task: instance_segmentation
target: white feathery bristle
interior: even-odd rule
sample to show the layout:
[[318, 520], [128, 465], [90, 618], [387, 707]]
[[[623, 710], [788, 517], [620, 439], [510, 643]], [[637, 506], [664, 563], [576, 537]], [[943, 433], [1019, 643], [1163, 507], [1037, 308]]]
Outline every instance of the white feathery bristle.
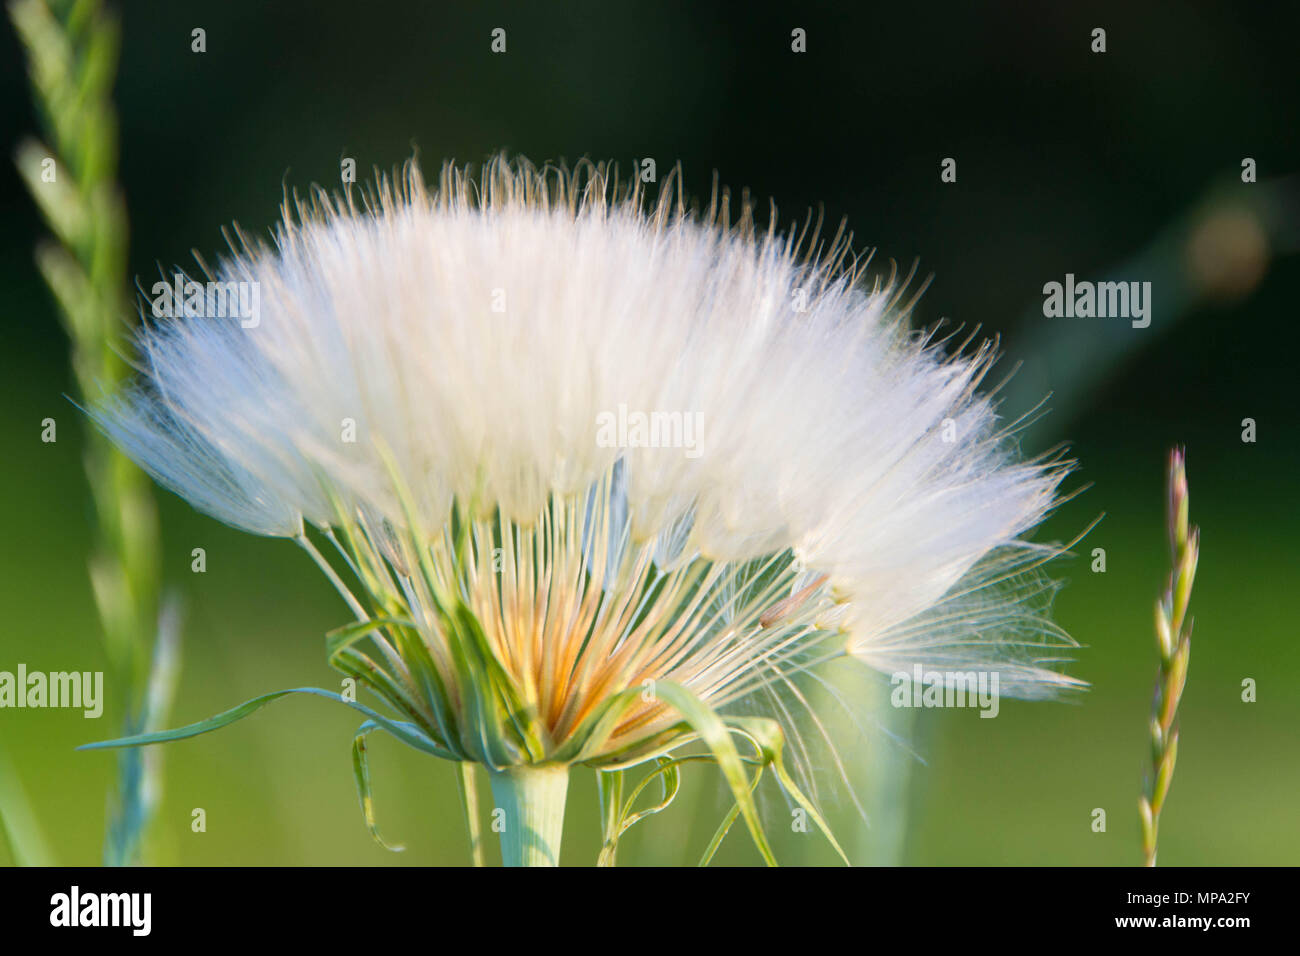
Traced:
[[[200, 313], [149, 324], [139, 337], [144, 384], [96, 413], [104, 428], [159, 481], [218, 519], [261, 535], [298, 536], [302, 521], [327, 527], [339, 506], [408, 529], [401, 496], [414, 500], [418, 525], [441, 535], [454, 501], [529, 528], [554, 499], [581, 499], [603, 486], [602, 501], [585, 505], [587, 563], [602, 562], [604, 587], [618, 587], [619, 563], [645, 546], [664, 569], [693, 555], [735, 565], [788, 550], [804, 570], [782, 599], [811, 587], [822, 597], [818, 619], [847, 635], [842, 646], [872, 666], [889, 671], [914, 664], [1006, 667], [1003, 691], [1031, 696], [1070, 683], [1053, 669], [1069, 638], [1045, 621], [1044, 585], [1023, 583], [1042, 551], [1020, 540], [1051, 509], [1065, 469], [1060, 463], [1020, 461], [991, 401], [976, 391], [994, 356], [990, 345], [965, 355], [907, 330], [898, 285], [864, 288], [843, 237], [813, 256], [805, 242], [754, 227], [748, 208], [734, 224], [720, 207], [700, 216], [680, 207], [670, 181], [649, 209], [638, 189], [622, 189], [602, 165], [565, 172], [496, 160], [476, 179], [448, 166], [437, 191], [427, 192], [413, 163], [397, 187], [383, 185], [364, 207], [321, 196], [286, 213], [273, 248], [243, 244], [211, 279], [256, 284], [261, 311], [256, 326]], [[611, 440], [622, 412], [673, 423], [671, 448]], [[719, 701], [744, 669], [733, 662], [696, 685]], [[734, 574], [717, 584], [723, 622], [733, 619]], [[798, 634], [778, 654], [788, 666]], [[355, 442], [341, 438], [347, 420], [355, 425]]]

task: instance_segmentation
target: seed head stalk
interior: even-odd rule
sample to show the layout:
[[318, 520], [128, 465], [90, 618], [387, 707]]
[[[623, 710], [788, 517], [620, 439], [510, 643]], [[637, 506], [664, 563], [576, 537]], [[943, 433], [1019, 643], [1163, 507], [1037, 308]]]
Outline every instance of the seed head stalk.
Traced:
[[568, 767], [561, 765], [519, 766], [490, 774], [492, 792], [497, 809], [501, 810], [501, 847], [503, 864], [507, 866], [558, 866], [568, 784]]
[[1163, 597], [1156, 602], [1155, 617], [1160, 663], [1153, 699], [1151, 724], [1152, 766], [1144, 781], [1144, 791], [1139, 803], [1145, 866], [1154, 867], [1156, 863], [1159, 818], [1171, 783], [1177, 755], [1178, 735], [1175, 721], [1188, 670], [1192, 622], [1187, 613], [1199, 552], [1199, 528], [1189, 527], [1189, 498], [1183, 450], [1175, 448], [1169, 455], [1167, 519], [1173, 568]]

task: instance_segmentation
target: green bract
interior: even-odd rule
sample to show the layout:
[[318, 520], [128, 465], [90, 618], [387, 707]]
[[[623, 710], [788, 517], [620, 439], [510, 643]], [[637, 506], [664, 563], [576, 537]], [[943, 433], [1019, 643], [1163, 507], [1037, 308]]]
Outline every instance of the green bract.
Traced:
[[[346, 566], [342, 572], [329, 563], [305, 532], [297, 538], [336, 585], [359, 619], [326, 634], [325, 647], [330, 665], [384, 702], [391, 716], [328, 689], [298, 688], [260, 696], [217, 716], [182, 728], [88, 745], [86, 749], [144, 745], [188, 738], [225, 726], [290, 693], [305, 693], [336, 700], [366, 716], [353, 742], [354, 771], [367, 827], [383, 846], [374, 818], [365, 739], [379, 729], [420, 751], [445, 759], [486, 766], [508, 824], [529, 837], [516, 845], [503, 840], [507, 862], [556, 862], [567, 767], [578, 763], [599, 770], [605, 837], [600, 863], [612, 863], [620, 834], [673, 801], [683, 764], [707, 761], [718, 765], [737, 803], [703, 858], [706, 863], [735, 819], [742, 816], [765, 861], [774, 862], [751, 793], [766, 767], [839, 849], [822, 816], [786, 770], [782, 756], [784, 734], [775, 719], [723, 715], [717, 707], [767, 680], [784, 680], [794, 652], [833, 642], [834, 630], [816, 631], [813, 617], [826, 602], [775, 600], [790, 593], [799, 571], [788, 552], [720, 571], [720, 564], [695, 555], [669, 570], [625, 557], [611, 581], [602, 562], [555, 529], [585, 504], [556, 500], [535, 529], [523, 529], [496, 513], [476, 520], [473, 507], [455, 506], [442, 535], [426, 535], [407, 508], [408, 531], [349, 513], [338, 503], [335, 524], [321, 531]], [[508, 596], [539, 591], [549, 581], [549, 600], [588, 601], [597, 611], [583, 630], [559, 643], [567, 658], [553, 668], [544, 660], [531, 670], [503, 649], [500, 621], [485, 625], [482, 608], [505, 606]], [[693, 677], [690, 668], [638, 664], [637, 641], [652, 649], [671, 644], [721, 646], [729, 680], [713, 702], [675, 676]], [[588, 666], [586, 657], [600, 652], [610, 618], [603, 609], [624, 606], [614, 655]], [[547, 673], [558, 673], [572, 699], [548, 701], [544, 693]], [[535, 803], [549, 804], [557, 816], [551, 833], [529, 817]], [[659, 804], [637, 811], [638, 797], [656, 779], [663, 785]], [[625, 772], [644, 763], [654, 768], [622, 799]], [[472, 773], [463, 792], [472, 829], [476, 824]], [[525, 538], [531, 540], [535, 561], [523, 582]], [[631, 564], [644, 566], [624, 593]], [[588, 674], [589, 686], [578, 686], [579, 674]], [[565, 570], [575, 579], [558, 581]]]

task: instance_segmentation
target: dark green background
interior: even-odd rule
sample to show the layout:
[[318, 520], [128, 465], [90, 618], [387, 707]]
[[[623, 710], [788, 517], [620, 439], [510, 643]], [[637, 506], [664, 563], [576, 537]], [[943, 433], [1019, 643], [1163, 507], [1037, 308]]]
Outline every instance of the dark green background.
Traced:
[[[915, 311], [918, 325], [946, 319], [1003, 335], [1004, 369], [1023, 361], [1005, 410], [1014, 416], [1055, 388], [1054, 413], [1024, 438], [1029, 453], [1066, 439], [1081, 465], [1071, 487], [1092, 485], [1051, 520], [1044, 535], [1068, 540], [1103, 511], [1107, 516], [1058, 572], [1071, 579], [1058, 601], [1058, 620], [1085, 645], [1074, 671], [1095, 687], [1073, 704], [1005, 704], [997, 721], [966, 712], [921, 714], [909, 750], [880, 736], [848, 736], [844, 748], [881, 792], [902, 794], [907, 819], [884, 805], [867, 829], [838, 807], [841, 832], [860, 861], [1130, 864], [1138, 859], [1136, 809], [1155, 656], [1150, 611], [1165, 572], [1161, 466], [1170, 443], [1187, 444], [1194, 520], [1204, 528], [1191, 671], [1184, 700], [1179, 767], [1161, 831], [1163, 864], [1287, 864], [1299, 857], [1296, 628], [1289, 608], [1296, 568], [1296, 308], [1300, 148], [1295, 50], [1300, 14], [1225, 3], [1127, 4], [1066, 11], [1061, 4], [877, 5], [646, 3], [417, 4], [132, 2], [126, 5], [120, 84], [122, 178], [132, 220], [132, 273], [149, 282], [163, 266], [222, 251], [220, 228], [234, 220], [258, 234], [274, 223], [284, 188], [337, 184], [340, 157], [388, 170], [418, 150], [429, 176], [444, 159], [478, 162], [501, 148], [540, 160], [655, 157], [661, 174], [680, 159], [690, 193], [707, 195], [715, 169], [724, 183], [776, 200], [787, 225], [821, 202], [831, 224], [847, 214], [861, 246], [935, 277]], [[170, 746], [154, 860], [183, 863], [464, 863], [468, 858], [451, 767], [382, 740], [372, 747], [377, 807], [384, 832], [410, 849], [394, 857], [369, 842], [354, 796], [348, 748], [356, 720], [321, 700], [292, 700], [214, 735]], [[85, 566], [92, 524], [63, 333], [30, 256], [43, 227], [11, 172], [0, 190], [4, 349], [0, 669], [104, 669]], [[174, 720], [186, 723], [278, 687], [335, 684], [322, 653], [322, 632], [347, 620], [329, 586], [292, 545], [241, 535], [160, 494], [167, 580], [186, 597], [185, 664]], [[0, 734], [61, 863], [98, 861], [112, 758], [71, 749], [116, 730], [111, 712], [95, 723], [68, 711], [0, 711]], [[1164, 310], [1195, 277], [1180, 266], [1177, 228], [1211, 193], [1229, 202], [1265, 197], [1272, 236], [1266, 274], [1244, 297]], [[623, 862], [694, 862], [727, 806], [719, 779], [708, 769], [694, 771], [678, 805], [629, 834]], [[1041, 286], [1068, 273], [1097, 280], [1114, 272], [1156, 284], [1153, 327], [1041, 317]], [[0, 92], [5, 150], [34, 129], [17, 41], [0, 30]], [[565, 862], [592, 861], [597, 844], [590, 773], [578, 773], [571, 796]], [[779, 856], [790, 861], [829, 861], [817, 837], [789, 834], [779, 802], [767, 801]], [[718, 859], [743, 864], [758, 858], [739, 830]], [[1140, 257], [1173, 228], [1173, 259]], [[1242, 157], [1258, 160], [1260, 183], [1239, 183]], [[190, 574], [190, 548], [207, 549], [207, 575]], [[939, 161], [957, 158], [958, 183], [940, 184]], [[58, 444], [38, 440], [43, 417], [59, 420]], [[1088, 51], [1094, 26], [1108, 29], [1108, 53]], [[791, 28], [808, 30], [808, 53], [790, 53]], [[190, 53], [190, 29], [206, 28], [208, 53]], [[489, 32], [508, 30], [508, 53], [490, 54]], [[192, 807], [206, 808], [208, 832], [190, 833]], [[1108, 572], [1090, 573], [1088, 554], [1106, 548]], [[1240, 421], [1257, 420], [1258, 443], [1242, 444]], [[1258, 681], [1258, 703], [1240, 702], [1245, 677]], [[1090, 830], [1095, 807], [1109, 812], [1107, 833]], [[1052, 342], [1070, 342], [1063, 359], [1043, 357]]]

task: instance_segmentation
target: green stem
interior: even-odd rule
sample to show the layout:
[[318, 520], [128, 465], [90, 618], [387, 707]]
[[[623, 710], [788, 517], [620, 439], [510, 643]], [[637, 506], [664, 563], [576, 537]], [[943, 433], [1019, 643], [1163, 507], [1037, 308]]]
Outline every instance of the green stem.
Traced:
[[478, 785], [476, 778], [477, 764], [470, 761], [462, 761], [459, 766], [458, 780], [469, 833], [472, 860], [475, 867], [482, 867], [485, 863], [479, 815]]
[[513, 767], [504, 771], [490, 773], [491, 788], [497, 809], [504, 811], [501, 833], [502, 860], [505, 866], [558, 866], [568, 780], [568, 767], [559, 765]]
[[614, 866], [622, 819], [621, 814], [623, 804], [624, 770], [598, 771], [596, 775], [603, 823], [602, 827], [603, 843], [597, 862], [598, 867]]

